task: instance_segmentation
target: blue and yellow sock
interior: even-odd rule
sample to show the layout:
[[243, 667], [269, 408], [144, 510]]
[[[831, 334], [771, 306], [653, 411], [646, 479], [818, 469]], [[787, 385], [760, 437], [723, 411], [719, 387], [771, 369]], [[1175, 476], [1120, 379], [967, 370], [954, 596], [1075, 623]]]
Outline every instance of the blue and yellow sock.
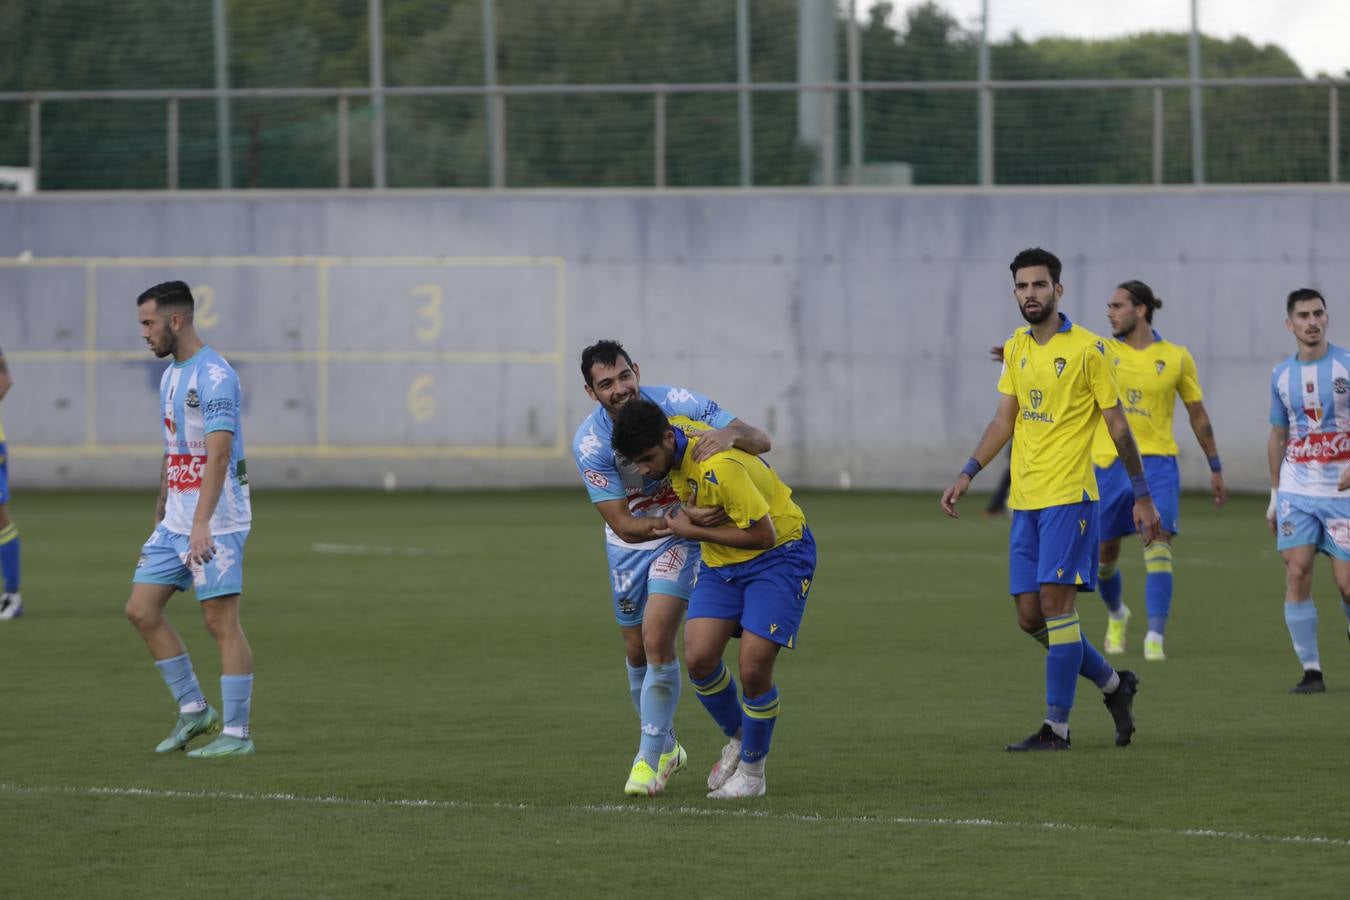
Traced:
[[1073, 705], [1077, 680], [1083, 659], [1083, 643], [1077, 611], [1061, 616], [1047, 617], [1046, 626], [1048, 630], [1049, 650], [1046, 660], [1046, 676], [1047, 722], [1067, 725], [1069, 712]]
[[20, 588], [20, 542], [17, 528], [13, 522], [0, 531], [0, 572], [3, 576], [3, 589], [5, 593], [17, 593]]
[[1149, 630], [1160, 635], [1164, 634], [1173, 596], [1173, 562], [1172, 549], [1169, 544], [1158, 542], [1144, 548], [1144, 558], [1146, 570], [1146, 596]]
[[181, 712], [199, 712], [205, 709], [207, 704], [187, 653], [178, 656], [154, 662], [178, 705]]
[[672, 740], [673, 721], [681, 690], [681, 675], [679, 661], [672, 661], [664, 664], [649, 664], [641, 695], [641, 728], [640, 753], [654, 771], [658, 768], [660, 755], [668, 749], [667, 744]]
[[634, 668], [625, 657], [625, 663], [632, 702], [640, 718], [642, 713], [641, 702], [641, 696], [648, 669], [646, 665]]
[[1081, 642], [1083, 655], [1079, 670], [1079, 674], [1090, 680], [1099, 688], [1103, 690], [1107, 689], [1116, 673], [1114, 669], [1104, 657], [1090, 642], [1085, 635], [1081, 635]]
[[1297, 656], [1304, 669], [1320, 669], [1320, 664], [1317, 635], [1318, 616], [1316, 608], [1311, 598], [1297, 602], [1286, 602], [1284, 606], [1285, 621]]
[[1030, 636], [1044, 647], [1048, 649], [1049, 645], [1048, 630], [1044, 625], [1040, 629], [1035, 632], [1030, 633]]
[[245, 675], [221, 675], [222, 702], [224, 723], [223, 733], [229, 736], [245, 739], [250, 738], [249, 723], [253, 674]]
[[774, 686], [757, 698], [744, 697], [742, 704], [742, 748], [741, 759], [745, 762], [754, 764], [762, 761], [769, 751], [773, 731], [779, 712], [779, 690]]
[[1348, 625], [1350, 625], [1350, 602], [1343, 600], [1342, 603], [1342, 608], [1343, 612], [1346, 617]]
[[700, 680], [690, 676], [691, 682], [695, 688], [699, 700], [715, 721], [724, 734], [732, 738], [742, 726], [742, 714], [737, 697], [737, 684], [723, 662], [719, 661], [717, 669], [705, 679]]
[[1113, 614], [1119, 613], [1122, 607], [1123, 579], [1118, 569], [1118, 562], [1114, 561], [1109, 563], [1104, 562], [1100, 564], [1098, 575], [1098, 591], [1109, 612]]

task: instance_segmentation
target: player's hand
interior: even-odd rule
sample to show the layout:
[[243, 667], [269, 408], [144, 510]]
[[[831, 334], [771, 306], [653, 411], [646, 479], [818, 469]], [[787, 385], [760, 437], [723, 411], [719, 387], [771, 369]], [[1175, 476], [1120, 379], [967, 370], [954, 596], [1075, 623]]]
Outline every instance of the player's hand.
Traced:
[[1160, 538], [1162, 531], [1159, 515], [1152, 502], [1151, 497], [1146, 496], [1136, 500], [1133, 509], [1133, 518], [1136, 529], [1146, 547]]
[[691, 521], [688, 515], [682, 508], [666, 515], [666, 522], [671, 532], [679, 536], [691, 540], [694, 536], [694, 531], [697, 526]]
[[1226, 502], [1228, 494], [1227, 487], [1221, 472], [1214, 472], [1211, 476], [1211, 486], [1213, 491], [1215, 507], [1221, 507]]
[[728, 428], [720, 428], [704, 432], [699, 435], [693, 449], [693, 460], [698, 461], [704, 461], [716, 453], [733, 448], [734, 442], [734, 436]]
[[681, 508], [693, 524], [700, 527], [718, 527], [728, 524], [731, 520], [723, 507], [717, 506], [707, 507], [692, 505], [686, 505]]
[[1350, 488], [1350, 467], [1344, 467], [1341, 472], [1337, 485], [1338, 491], [1345, 491]]
[[1004, 360], [1004, 349], [1003, 345], [995, 345], [990, 348], [991, 361], [1002, 363]]
[[971, 482], [970, 478], [963, 473], [958, 475], [954, 482], [944, 492], [941, 499], [941, 507], [946, 514], [953, 518], [960, 518], [956, 508], [956, 503], [967, 490]]
[[1270, 499], [1266, 513], [1266, 518], [1271, 535], [1276, 535], [1277, 527], [1276, 519], [1278, 488], [1271, 488], [1270, 495]]
[[189, 565], [204, 565], [213, 558], [215, 551], [214, 543], [208, 525], [193, 523], [189, 538], [188, 561]]

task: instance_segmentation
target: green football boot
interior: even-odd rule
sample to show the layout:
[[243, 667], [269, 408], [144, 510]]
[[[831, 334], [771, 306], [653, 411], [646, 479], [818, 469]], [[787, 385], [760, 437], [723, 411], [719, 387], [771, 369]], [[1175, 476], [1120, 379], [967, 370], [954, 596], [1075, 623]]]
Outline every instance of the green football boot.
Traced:
[[217, 733], [221, 728], [221, 719], [216, 710], [208, 705], [205, 710], [195, 713], [180, 713], [171, 732], [155, 749], [156, 753], [168, 753], [184, 749], [191, 740], [200, 735]]
[[239, 738], [222, 734], [206, 746], [190, 751], [185, 755], [190, 758], [200, 759], [239, 755], [251, 755], [255, 753], [255, 747], [250, 738]]

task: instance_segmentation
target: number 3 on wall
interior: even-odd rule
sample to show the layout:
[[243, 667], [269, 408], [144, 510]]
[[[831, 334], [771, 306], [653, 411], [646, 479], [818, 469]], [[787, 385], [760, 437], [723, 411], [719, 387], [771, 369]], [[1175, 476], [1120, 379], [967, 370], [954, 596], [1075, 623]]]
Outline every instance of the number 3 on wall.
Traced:
[[408, 391], [406, 401], [408, 411], [414, 420], [420, 422], [425, 422], [433, 416], [436, 406], [435, 398], [429, 392], [436, 382], [431, 375], [421, 375], [414, 379]]
[[415, 333], [418, 339], [425, 341], [432, 341], [440, 334], [443, 326], [443, 318], [441, 310], [443, 298], [443, 293], [439, 285], [429, 283], [421, 285], [413, 289], [412, 294], [416, 297], [427, 297], [426, 301], [419, 306], [417, 311], [424, 324], [418, 327]]
[[214, 310], [216, 296], [213, 287], [204, 284], [191, 288], [195, 300], [194, 323], [197, 327], [204, 329], [212, 328], [219, 323], [219, 316]]

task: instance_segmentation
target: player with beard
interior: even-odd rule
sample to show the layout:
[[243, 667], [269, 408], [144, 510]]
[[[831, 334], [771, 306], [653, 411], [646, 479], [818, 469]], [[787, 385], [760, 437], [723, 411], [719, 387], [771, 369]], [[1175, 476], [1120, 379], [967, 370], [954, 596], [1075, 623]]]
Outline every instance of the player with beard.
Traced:
[[1008, 505], [1013, 511], [1010, 537], [1009, 590], [1015, 602], [1019, 626], [1046, 646], [1046, 716], [1038, 732], [1005, 748], [1010, 751], [1070, 749], [1069, 721], [1078, 674], [1091, 679], [1101, 690], [1115, 724], [1115, 744], [1127, 746], [1135, 729], [1132, 705], [1139, 681], [1131, 671], [1116, 672], [1081, 632], [1075, 601], [1077, 592], [1095, 590], [1098, 555], [1097, 487], [1091, 463], [1091, 441], [1098, 422], [1104, 418], [1131, 480], [1135, 501], [1132, 516], [1145, 545], [1157, 538], [1159, 522], [1138, 451], [1121, 405], [1103, 340], [1057, 312], [1062, 292], [1060, 259], [1039, 247], [1021, 251], [1011, 263], [1015, 298], [1029, 327], [1015, 331], [1005, 344], [997, 410], [966, 465], [940, 499], [943, 510], [955, 519], [957, 501], [968, 489], [973, 478], [1012, 438], [1012, 483]]

